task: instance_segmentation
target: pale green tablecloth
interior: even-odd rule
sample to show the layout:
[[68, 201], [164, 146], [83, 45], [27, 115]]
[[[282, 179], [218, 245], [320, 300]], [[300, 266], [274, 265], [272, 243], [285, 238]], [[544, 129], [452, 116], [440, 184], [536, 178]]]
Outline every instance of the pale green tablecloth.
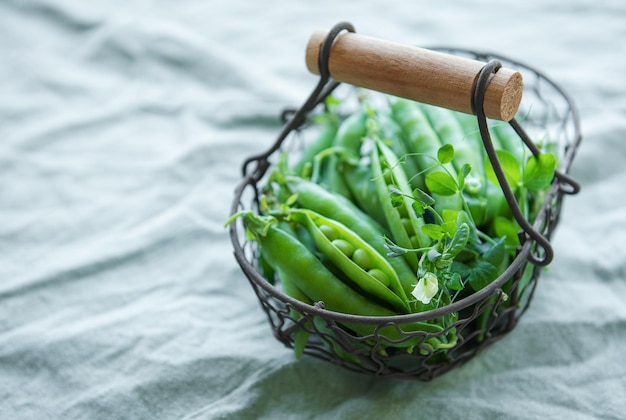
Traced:
[[[437, 2], [368, 1], [364, 2], [145, 1], [0, 0], [0, 419], [175, 419], [425, 418], [618, 419], [626, 414], [626, 194], [626, 82], [626, 3], [621, 1]], [[464, 366], [428, 383], [382, 379], [347, 372], [312, 358], [295, 361], [292, 352], [273, 339], [264, 315], [234, 258], [224, 225], [243, 159], [270, 146], [280, 129], [278, 116], [283, 107], [300, 105], [317, 81], [304, 67], [304, 46], [314, 29], [329, 28], [341, 19], [351, 21], [360, 33], [415, 45], [444, 45], [493, 51], [535, 66], [553, 78], [574, 98], [581, 112], [584, 139], [571, 172], [584, 186], [579, 196], [566, 197], [562, 219], [554, 239], [556, 258], [541, 280], [530, 308], [515, 331]]]

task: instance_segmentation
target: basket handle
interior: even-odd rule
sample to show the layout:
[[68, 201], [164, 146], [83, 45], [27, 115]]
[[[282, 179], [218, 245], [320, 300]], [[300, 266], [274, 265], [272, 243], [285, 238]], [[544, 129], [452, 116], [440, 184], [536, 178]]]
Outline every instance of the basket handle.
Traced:
[[[328, 58], [328, 68], [331, 76], [334, 80], [373, 90], [470, 114], [474, 114], [473, 94], [478, 76], [485, 63], [479, 61], [427, 49], [396, 43], [351, 32], [345, 32], [334, 39]], [[484, 100], [484, 110], [487, 117], [508, 122], [515, 116], [522, 98], [523, 82], [521, 73], [501, 67], [493, 76], [486, 90]], [[306, 48], [306, 63], [308, 70], [315, 74], [320, 75], [320, 49], [329, 32], [325, 30], [318, 30], [312, 34]]]

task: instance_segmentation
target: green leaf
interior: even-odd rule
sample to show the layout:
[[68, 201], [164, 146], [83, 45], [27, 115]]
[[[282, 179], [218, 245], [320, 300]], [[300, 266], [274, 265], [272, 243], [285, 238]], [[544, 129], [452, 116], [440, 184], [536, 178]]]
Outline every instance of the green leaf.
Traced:
[[457, 229], [455, 234], [446, 249], [446, 253], [450, 254], [452, 259], [455, 257], [464, 249], [468, 242], [470, 235], [470, 229], [468, 223], [462, 223]]
[[475, 266], [471, 267], [467, 280], [474, 291], [478, 291], [485, 287], [497, 278], [498, 274], [498, 269], [492, 264], [486, 261], [478, 261]]
[[465, 180], [467, 176], [471, 171], [471, 167], [472, 166], [467, 163], [462, 166], [457, 175], [457, 182], [458, 188], [459, 190], [463, 190], [465, 186]]
[[434, 224], [426, 224], [422, 226], [422, 230], [424, 234], [435, 240], [439, 240], [443, 238], [444, 234], [442, 229], [441, 226]]
[[505, 238], [500, 238], [496, 240], [496, 243], [483, 254], [483, 259], [487, 262], [497, 267], [502, 263], [505, 257]]
[[441, 225], [443, 232], [450, 237], [454, 236], [457, 230], [457, 225], [456, 221], [446, 221], [444, 218], [444, 222]]
[[449, 289], [453, 290], [458, 291], [463, 289], [463, 285], [461, 277], [462, 276], [458, 273], [451, 273], [450, 275], [446, 276], [446, 284]]
[[399, 189], [394, 186], [390, 186], [389, 189], [389, 193], [391, 198], [391, 202], [394, 208], [395, 207], [399, 207], [403, 205], [404, 203], [404, 194]]
[[341, 105], [342, 101], [337, 98], [331, 95], [329, 95], [325, 98], [325, 102], [324, 100], [326, 106], [329, 107]]
[[431, 193], [438, 194], [444, 196], [449, 196], [453, 195], [457, 193], [457, 185], [453, 177], [449, 174], [445, 172], [441, 171], [432, 172], [427, 175], [425, 181], [427, 186]]
[[412, 194], [414, 198], [422, 203], [427, 206], [431, 206], [435, 204], [435, 199], [428, 194], [422, 190], [418, 188], [416, 188], [413, 192]]
[[472, 169], [470, 164], [466, 163], [461, 167], [458, 174], [459, 184], [460, 186], [464, 185], [464, 182], [466, 178], [470, 173]]
[[[514, 189], [518, 188], [521, 178], [521, 164], [513, 154], [505, 150], [497, 150], [496, 153], [503, 170], [506, 178], [510, 186]], [[492, 165], [488, 159], [485, 165], [485, 172], [488, 179], [496, 185], [499, 185], [499, 183]]]
[[394, 208], [395, 207], [396, 208], [402, 206], [404, 203], [404, 198], [403, 196], [395, 195], [391, 195], [391, 202]]
[[528, 190], [535, 191], [539, 191], [548, 187], [551, 183], [553, 179], [556, 167], [556, 158], [553, 154], [545, 153], [546, 154], [541, 154], [537, 157], [533, 156], [528, 160], [524, 171], [523, 184]]
[[285, 203], [288, 207], [292, 206], [297, 202], [298, 198], [298, 194], [291, 194], [293, 195], [289, 196], [285, 202]]
[[494, 224], [493, 223], [495, 235], [499, 237], [506, 237], [506, 244], [512, 246], [516, 247], [520, 245], [520, 241], [518, 236], [518, 232], [520, 229], [519, 225], [515, 221], [508, 218], [501, 216], [495, 217]]
[[439, 148], [437, 152], [437, 156], [439, 163], [443, 164], [450, 163], [454, 158], [454, 147], [450, 144], [446, 144]]
[[416, 214], [420, 216], [424, 215], [425, 211], [424, 204], [418, 201], [413, 201], [411, 204], [412, 207]]
[[464, 210], [460, 210], [458, 213], [456, 222], [457, 226], [459, 226], [464, 223], [468, 224], [470, 231], [469, 242], [478, 242], [478, 235], [477, 228], [472, 219], [470, 215]]
[[449, 209], [446, 208], [442, 210], [441, 215], [444, 222], [445, 223], [452, 223], [456, 224], [459, 213], [459, 210]]

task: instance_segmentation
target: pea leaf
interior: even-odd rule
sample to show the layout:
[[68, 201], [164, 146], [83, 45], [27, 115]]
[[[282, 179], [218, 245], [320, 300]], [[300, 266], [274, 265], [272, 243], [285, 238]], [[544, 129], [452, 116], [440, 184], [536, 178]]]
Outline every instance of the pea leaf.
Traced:
[[556, 167], [556, 158], [553, 154], [545, 153], [536, 157], [532, 156], [528, 161], [524, 170], [523, 183], [528, 190], [535, 191], [539, 191], [548, 187], [552, 181]]
[[505, 255], [505, 238], [496, 239], [496, 243], [483, 254], [483, 259], [496, 267], [500, 266], [504, 259]]
[[420, 216], [424, 215], [425, 211], [424, 205], [422, 202], [418, 201], [413, 201], [411, 204], [412, 207], [416, 214]]
[[513, 220], [502, 216], [495, 217], [494, 224], [493, 223], [495, 235], [499, 237], [506, 237], [505, 241], [507, 245], [514, 246], [520, 246], [520, 241], [518, 236], [518, 232], [520, 229], [519, 225]]
[[435, 204], [435, 199], [428, 194], [422, 190], [418, 188], [416, 188], [413, 192], [412, 194], [414, 198], [418, 201], [422, 203], [426, 206], [431, 206]]
[[498, 269], [492, 264], [486, 261], [478, 261], [469, 271], [467, 280], [474, 291], [478, 291], [485, 287], [497, 278], [498, 274]]
[[453, 272], [458, 273], [460, 277], [466, 280], [474, 291], [479, 291], [498, 277], [498, 269], [492, 264], [483, 260], [479, 260], [477, 261], [473, 261], [470, 265], [454, 261], [451, 268]]
[[403, 205], [404, 203], [404, 196], [402, 192], [397, 188], [393, 186], [389, 187], [389, 192], [391, 200], [393, 207], [399, 207]]
[[426, 224], [422, 226], [422, 230], [424, 234], [435, 240], [439, 240], [443, 238], [444, 234], [442, 229], [441, 226], [434, 224]]
[[396, 208], [402, 206], [404, 203], [404, 198], [403, 196], [395, 195], [391, 195], [391, 200], [392, 206]]
[[285, 202], [285, 203], [288, 207], [292, 206], [297, 202], [298, 198], [298, 194], [291, 194], [293, 195], [289, 196]]
[[[497, 150], [496, 153], [499, 161], [503, 169], [506, 178], [510, 186], [514, 189], [519, 185], [521, 178], [521, 166], [516, 157], [512, 153], [505, 150]], [[485, 170], [487, 178], [496, 185], [499, 185], [499, 183], [492, 165], [490, 161], [486, 159]]]
[[463, 285], [462, 281], [461, 276], [460, 274], [455, 272], [445, 276], [446, 284], [449, 289], [457, 291], [463, 289]]
[[470, 164], [466, 163], [461, 167], [459, 178], [460, 177], [462, 177], [464, 179], [468, 176], [472, 169]]
[[443, 223], [441, 223], [442, 231], [449, 236], [452, 237], [454, 236], [457, 230], [457, 225], [456, 221], [445, 221], [445, 218]]
[[438, 194], [444, 196], [449, 196], [453, 195], [457, 193], [457, 185], [453, 177], [449, 174], [445, 172], [441, 171], [432, 172], [427, 175], [425, 181], [427, 186], [431, 193]]
[[450, 163], [454, 158], [454, 147], [450, 144], [446, 144], [444, 145], [438, 149], [437, 156], [439, 163], [443, 164]]
[[462, 167], [458, 172], [457, 177], [457, 185], [459, 190], [463, 190], [465, 186], [465, 181], [467, 176], [471, 171], [471, 167], [470, 165], [466, 163]]
[[464, 249], [468, 242], [470, 235], [470, 229], [468, 223], [463, 223], [457, 228], [456, 232], [447, 247], [446, 252], [450, 254], [451, 258], [455, 257]]

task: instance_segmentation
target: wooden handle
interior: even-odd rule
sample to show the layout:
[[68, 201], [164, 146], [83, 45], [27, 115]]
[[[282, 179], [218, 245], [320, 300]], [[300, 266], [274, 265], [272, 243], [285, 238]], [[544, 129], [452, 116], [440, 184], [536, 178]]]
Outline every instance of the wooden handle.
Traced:
[[[349, 32], [338, 35], [332, 46], [328, 64], [331, 77], [335, 80], [397, 96], [466, 113], [473, 114], [471, 103], [475, 83], [479, 73], [485, 64], [479, 61], [430, 50], [391, 42], [354, 33]], [[484, 109], [486, 117], [509, 122], [514, 117], [522, 98], [523, 84], [522, 76], [519, 72], [501, 67], [493, 76], [485, 92]], [[329, 31], [321, 30], [312, 34], [306, 49], [306, 65], [313, 74], [320, 74], [318, 58], [321, 46]]]

